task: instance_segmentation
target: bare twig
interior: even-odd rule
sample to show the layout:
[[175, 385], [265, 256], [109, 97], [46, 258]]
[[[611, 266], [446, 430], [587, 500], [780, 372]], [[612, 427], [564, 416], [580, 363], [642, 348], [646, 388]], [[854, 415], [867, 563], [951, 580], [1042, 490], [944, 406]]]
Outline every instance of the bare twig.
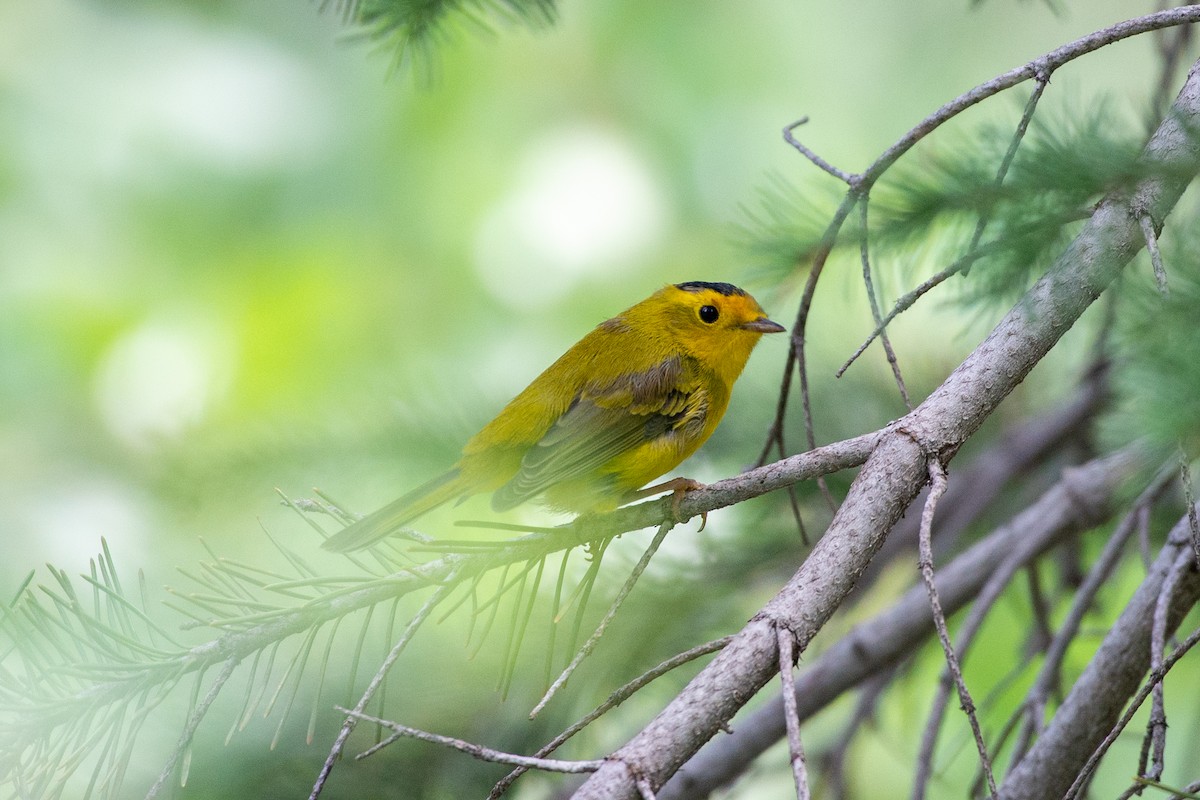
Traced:
[[868, 218], [869, 198], [864, 197], [860, 205], [861, 242], [860, 249], [863, 279], [870, 307], [876, 326], [880, 331], [880, 340], [897, 386], [907, 410], [911, 411], [913, 407], [894, 350], [883, 326], [878, 300], [873, 283], [869, 252], [869, 222]]
[[1147, 681], [1134, 697], [1124, 714], [1086, 763], [1063, 799], [1072, 800], [1078, 797], [1082, 788], [1090, 778], [1099, 761], [1131, 721], [1133, 717], [1157, 684], [1161, 682], [1166, 673], [1189, 651], [1200, 642], [1200, 628], [1197, 628], [1164, 659], [1160, 669], [1151, 673]]
[[1095, 597], [1114, 570], [1128, 541], [1135, 532], [1143, 530], [1151, 507], [1168, 487], [1174, 475], [1172, 468], [1164, 467], [1138, 497], [1129, 513], [1124, 517], [1107, 540], [1103, 550], [1083, 582], [1074, 592], [1071, 607], [1047, 649], [1037, 676], [1022, 705], [1025, 720], [1010, 760], [1010, 772], [1024, 756], [1034, 736], [1043, 730], [1045, 711], [1051, 695], [1058, 690], [1062, 666], [1068, 648], [1078, 632], [1084, 616], [1091, 607]]
[[[1008, 245], [1005, 240], [999, 239], [975, 247], [948, 266], [897, 299], [892, 308], [876, 325], [874, 329], [859, 345], [851, 355], [835, 372], [835, 377], [840, 378], [866, 350], [886, 329], [896, 317], [908, 310], [922, 297], [930, 291], [953, 276], [968, 271], [973, 264], [982, 258], [995, 252], [1003, 251]], [[1058, 220], [1063, 223], [1085, 219], [1090, 215], [1090, 210], [1076, 210], [1062, 215]]]
[[1188, 785], [1182, 788], [1172, 787], [1157, 781], [1150, 780], [1135, 777], [1134, 781], [1135, 785], [1142, 788], [1149, 787], [1157, 788], [1165, 793], [1170, 793], [1171, 797], [1166, 800], [1200, 800], [1200, 795], [1194, 793], [1200, 791], [1200, 781], [1195, 781]]
[[159, 797], [179, 762], [180, 757], [186, 752], [201, 721], [223, 687], [242, 660], [235, 657], [226, 661], [203, 699], [191, 713], [176, 746], [153, 785], [146, 794], [147, 800]]
[[[944, 652], [948, 669], [952, 677], [971, 728], [987, 780], [989, 796], [995, 797], [997, 793], [988, 752], [975, 712], [975, 706], [965, 682], [957, 655], [950, 639], [946, 621], [934, 579], [931, 534], [932, 524], [938, 501], [946, 489], [946, 475], [944, 467], [935, 459], [929, 460], [930, 489], [923, 509], [919, 543], [919, 567], [928, 595], [936, 631]], [[927, 784], [932, 771], [933, 751], [941, 715], [936, 711], [931, 716], [923, 737], [913, 792], [914, 800], [924, 798]]]
[[[822, 238], [823, 246], [831, 249], [845, 220], [859, 197], [869, 193], [871, 186], [900, 158], [921, 140], [946, 122], [973, 105], [1028, 80], [1048, 81], [1056, 69], [1077, 58], [1121, 40], [1148, 32], [1200, 21], [1200, 7], [1188, 6], [1169, 9], [1123, 22], [1078, 39], [1021, 66], [979, 85], [941, 107], [909, 131], [875, 160], [868, 168], [858, 175]], [[889, 315], [884, 324], [889, 323], [894, 315]]]
[[[761, 467], [766, 463], [774, 447], [780, 459], [787, 456], [783, 422], [791, 390], [783, 388], [778, 395], [776, 413], [760, 454], [755, 463], [755, 467]], [[803, 544], [806, 548], [812, 545], [801, 512], [796, 490], [794, 486], [788, 486], [787, 491], [790, 506]], [[790, 386], [796, 359], [794, 348], [789, 347], [782, 382], [786, 386]]]
[[672, 522], [664, 522], [659, 527], [658, 531], [614, 599], [608, 610], [593, 633], [566, 667], [555, 680], [529, 714], [530, 718], [536, 717], [596, 646], [628, 595], [648, 565], [651, 559], [673, 526]]
[[[620, 704], [646, 685], [682, 665], [723, 648], [733, 637], [726, 636], [689, 649], [665, 661], [613, 692], [607, 699], [591, 712], [570, 726], [536, 751], [535, 757], [543, 757], [554, 751], [577, 733]], [[526, 771], [526, 767], [517, 767], [494, 786], [486, 800], [497, 800], [503, 795], [516, 779]]]
[[1200, 800], [1200, 795], [1192, 793], [1200, 788], [1200, 781], [1195, 782], [1181, 789], [1169, 786], [1164, 783], [1135, 775], [1132, 782], [1126, 790], [1117, 796], [1117, 800], [1127, 800], [1136, 794], [1144, 793], [1147, 786], [1171, 795], [1167, 800]]
[[872, 182], [919, 141], [946, 122], [968, 108], [1007, 89], [1029, 80], [1049, 79], [1055, 70], [1075, 59], [1119, 41], [1153, 31], [1200, 21], [1200, 9], [1194, 5], [1168, 9], [1121, 22], [1070, 42], [1034, 60], [979, 85], [944, 105], [912, 129], [879, 157], [861, 176], [863, 183]]
[[[816, 448], [816, 441], [810, 395], [806, 356], [806, 340], [807, 320], [810, 312], [817, 283], [830, 254], [832, 243], [828, 243], [820, 248], [809, 273], [795, 323], [792, 328], [790, 352], [793, 356], [796, 372], [800, 380], [800, 388], [805, 434], [808, 451]], [[818, 486], [831, 511], [836, 511], [837, 505], [824, 479], [818, 479]], [[842, 203], [847, 214], [852, 210], [853, 204]], [[781, 417], [776, 423], [780, 426], [784, 425]], [[780, 409], [785, 407], [782, 403]]]
[[403, 633], [388, 653], [352, 711], [348, 713], [317, 777], [310, 795], [310, 800], [318, 798], [334, 766], [340, 758], [348, 739], [363, 711], [382, 685], [389, 671], [433, 609], [453, 590], [455, 573], [451, 573], [446, 582], [430, 595], [407, 625]]
[[1188, 523], [1192, 547], [1197, 569], [1200, 569], [1200, 520], [1194, 500], [1190, 464], [1185, 452], [1181, 448], [1179, 458], [1179, 468], [1181, 484], [1188, 511]]
[[[908, 309], [922, 296], [950, 277], [960, 273], [964, 276], [968, 274], [974, 262], [1003, 246], [1002, 242], [980, 248], [980, 243], [989, 220], [987, 213], [981, 212], [965, 254], [953, 263], [898, 299], [886, 318], [881, 318], [876, 307], [872, 306], [876, 324], [875, 329], [838, 370], [835, 376], [840, 377], [856, 361], [875, 338], [884, 336], [887, 326], [901, 313]], [[993, 186], [998, 188], [1002, 185], [1042, 95], [1049, 82], [1049, 73], [1035, 75], [1036, 84], [993, 181]]]
[[791, 766], [796, 789], [797, 800], [808, 800], [809, 794], [806, 759], [800, 732], [793, 672], [796, 663], [795, 644], [792, 632], [783, 626], [778, 626], [776, 630], [779, 650], [779, 665], [784, 703], [784, 711]]
[[[1105, 753], [1152, 690], [1152, 686], [1200, 637], [1199, 631], [1164, 658], [1162, 672], [1152, 673], [1144, 684], [1142, 679], [1149, 667], [1152, 617], [1164, 582], [1182, 550], [1188, 547], [1185, 517], [1174, 526], [1153, 565], [1105, 635], [1102, 643], [1073, 685], [1040, 737], [1018, 765], [1007, 775], [1002, 789], [1005, 800], [1044, 800], [1077, 797]], [[1200, 573], [1188, 572], [1180, 582], [1172, 601], [1169, 625], [1176, 626], [1200, 598]]]
[[392, 730], [394, 734], [355, 757], [359, 759], [368, 757], [401, 738], [412, 738], [458, 750], [480, 760], [513, 765], [553, 772], [573, 774], [595, 772], [604, 762], [600, 760], [571, 761], [536, 758], [507, 753], [451, 737], [434, 734], [360, 712], [355, 710], [338, 707], [340, 711], [356, 721], [370, 722]]
[[1144, 236], [1146, 245], [1151, 261], [1157, 287], [1160, 293], [1165, 299], [1169, 294], [1168, 279], [1158, 242], [1158, 234], [1155, 229], [1156, 225], [1148, 213], [1138, 215], [1138, 221]]
[[818, 167], [829, 174], [848, 184], [853, 185], [857, 176], [834, 167], [796, 139], [794, 133], [795, 129], [807, 123], [810, 119], [806, 116], [787, 126], [782, 130], [785, 141]]
[[777, 397], [774, 417], [759, 455], [755, 463], [755, 467], [761, 467], [767, 462], [774, 447], [780, 458], [786, 456], [786, 445], [784, 435], [784, 423], [789, 399], [791, 395], [791, 385], [795, 368], [796, 360], [795, 344], [794, 339], [790, 339], [790, 344], [780, 382], [780, 390]]
[[[1049, 82], [1050, 74], [1046, 73], [1035, 75], [1035, 86], [1026, 105], [1005, 155], [1002, 160], [993, 182], [993, 187], [997, 189], [1003, 186], [1004, 181], [1035, 112], [1041, 97]], [[990, 218], [986, 212], [981, 213], [967, 249], [968, 254], [976, 252]], [[970, 269], [970, 261], [962, 271], [964, 276], [968, 274]]]
[[[1185, 549], [1181, 549], [1172, 568], [1165, 578], [1154, 609], [1151, 631], [1150, 648], [1150, 669], [1152, 675], [1162, 670], [1167, 643], [1170, 610], [1177, 584], [1184, 573], [1192, 567], [1191, 554]], [[1167, 723], [1163, 681], [1155, 683], [1151, 694], [1152, 702], [1143, 752], [1149, 752], [1150, 762], [1148, 771], [1144, 756], [1137, 774], [1153, 780], [1160, 780], [1164, 772]]]
[[[999, 563], [972, 606], [970, 613], [960, 626], [955, 650], [959, 661], [965, 660], [988, 614], [1003, 592], [1023, 565], [1029, 564], [1032, 575], [1033, 558], [1030, 548], [1036, 549], [1036, 542], [1022, 542]], [[922, 758], [930, 758], [947, 702], [951, 676], [958, 682], [961, 676], [954, 673], [953, 667], [949, 665], [939, 684], [926, 729], [928, 747], [922, 749]], [[1073, 497], [1070, 491], [1078, 486], [1080, 471], [1069, 467], [1064, 472], [1061, 483], [1068, 488], [1068, 496]], [[1077, 510], [1081, 518], [1098, 523], [1104, 514], [1104, 510], [1091, 508], [1077, 503]], [[986, 779], [990, 764], [984, 761]]]
[[[1034, 630], [1030, 635], [1029, 651], [1043, 654], [1053, 638], [1050, 620], [1051, 607], [1042, 585], [1037, 563], [1031, 563], [1025, 569], [1031, 609], [1034, 625]], [[1090, 508], [1083, 512], [1088, 513]]]

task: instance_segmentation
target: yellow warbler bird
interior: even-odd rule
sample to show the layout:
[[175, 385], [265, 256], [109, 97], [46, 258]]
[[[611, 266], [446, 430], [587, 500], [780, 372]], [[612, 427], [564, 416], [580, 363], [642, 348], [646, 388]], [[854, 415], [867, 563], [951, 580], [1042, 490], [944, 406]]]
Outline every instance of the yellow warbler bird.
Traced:
[[443, 503], [483, 492], [493, 492], [492, 507], [499, 512], [538, 496], [550, 508], [577, 513], [607, 511], [634, 499], [670, 489], [680, 492], [697, 484], [681, 478], [638, 492], [644, 484], [679, 465], [711, 436], [728, 406], [731, 390], [762, 334], [786, 330], [769, 319], [751, 295], [731, 284], [694, 281], [668, 286], [595, 328], [549, 367], [464, 446], [461, 458], [448, 472], [420, 486], [327, 539], [324, 548], [344, 552], [369, 546]]

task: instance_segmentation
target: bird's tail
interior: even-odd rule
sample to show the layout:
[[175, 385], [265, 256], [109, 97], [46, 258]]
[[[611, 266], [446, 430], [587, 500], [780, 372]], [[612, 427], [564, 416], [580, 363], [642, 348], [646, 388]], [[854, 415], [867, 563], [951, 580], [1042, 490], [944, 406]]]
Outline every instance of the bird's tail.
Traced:
[[469, 493], [466, 489], [459, 470], [454, 469], [415, 488], [398, 499], [331, 536], [322, 545], [324, 549], [339, 552], [345, 552], [364, 548], [384, 538], [418, 517], [450, 500]]

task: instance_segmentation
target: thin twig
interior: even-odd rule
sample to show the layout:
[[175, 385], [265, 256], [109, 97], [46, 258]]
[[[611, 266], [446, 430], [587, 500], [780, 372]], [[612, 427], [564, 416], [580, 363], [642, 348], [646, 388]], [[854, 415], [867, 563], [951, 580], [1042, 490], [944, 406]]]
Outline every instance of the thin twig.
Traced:
[[[886, 329], [896, 317], [908, 310], [924, 295], [953, 276], [965, 272], [977, 261], [988, 255], [1002, 250], [1009, 245], [1002, 238], [974, 248], [948, 266], [897, 299], [889, 312], [835, 373], [835, 377], [840, 378], [866, 350]], [[1059, 221], [1065, 223], [1084, 219], [1090, 215], [1090, 211], [1074, 210], [1060, 216]]]
[[1030, 635], [1029, 652], [1044, 653], [1053, 637], [1050, 620], [1051, 609], [1050, 604], [1042, 587], [1037, 562], [1031, 562], [1025, 568], [1031, 609], [1034, 625], [1034, 630]]
[[[955, 655], [959, 663], [965, 660], [987, 616], [1020, 569], [1027, 565], [1032, 569], [1039, 543], [1026, 539], [1013, 549], [995, 568], [973, 604], [967, 617], [959, 627], [955, 651]], [[922, 759], [931, 759], [948, 701], [952, 676], [954, 671], [948, 663], [939, 683], [927, 724], [921, 752]], [[1091, 523], [1097, 523], [1102, 517], [1101, 511], [1077, 504], [1077, 512], [1081, 518]], [[1069, 468], [1064, 471], [1061, 485], [1065, 486], [1069, 498], [1074, 484], [1078, 481], [1076, 469]], [[1026, 665], [1020, 664], [1014, 675], [1024, 670]], [[961, 674], [953, 676], [957, 681], [961, 681]], [[922, 532], [926, 522], [922, 519]], [[991, 766], [987, 761], [983, 761], [984, 765]]]
[[[926, 587], [939, 639], [942, 645], [948, 667], [954, 679], [962, 706], [970, 724], [988, 785], [989, 796], [996, 797], [997, 792], [989, 756], [975, 712], [975, 707], [962, 674], [960, 665], [949, 636], [946, 620], [941, 605], [934, 578], [931, 536], [932, 524], [938, 501], [946, 489], [946, 471], [939, 461], [931, 458], [929, 462], [930, 489], [923, 509], [919, 541], [919, 568]], [[932, 758], [932, 736], [928, 735], [923, 744], [918, 773], [919, 780], [914, 783], [913, 798], [923, 798], [931, 768]]]
[[445, 582], [429, 597], [409, 622], [404, 631], [383, 661], [354, 708], [353, 712], [348, 714], [317, 777], [310, 795], [310, 800], [317, 800], [334, 766], [341, 756], [347, 741], [356, 724], [357, 720], [382, 684], [391, 668], [430, 613], [455, 587], [456, 571], [452, 571]]
[[[786, 457], [787, 450], [784, 434], [784, 420], [790, 394], [790, 389], [796, 358], [796, 354], [794, 346], [789, 347], [776, 406], [775, 416], [758, 458], [755, 463], [755, 467], [761, 467], [766, 463], [773, 447], [780, 458]], [[807, 548], [812, 545], [803, 518], [795, 486], [788, 486], [787, 493], [790, 507], [803, 545]]]
[[157, 798], [174, 772], [179, 760], [189, 746], [200, 723], [223, 687], [242, 660], [238, 657], [231, 657], [224, 664], [221, 671], [214, 680], [203, 700], [195, 707], [189, 717], [174, 749], [160, 773], [156, 781], [146, 794], [147, 800]]
[[[1167, 632], [1171, 603], [1175, 595], [1176, 585], [1183, 574], [1191, 568], [1191, 554], [1185, 549], [1181, 548], [1173, 566], [1164, 579], [1155, 607], [1152, 621], [1150, 645], [1150, 668], [1152, 673], [1162, 668], [1167, 642]], [[1167, 723], [1163, 682], [1159, 681], [1153, 688], [1151, 695], [1151, 709], [1147, 725], [1144, 752], [1148, 751], [1151, 759], [1148, 771], [1145, 761], [1139, 765], [1139, 775], [1155, 780], [1162, 779], [1165, 763], [1165, 752]]]
[[790, 509], [792, 513], [802, 544], [806, 549], [810, 547], [812, 543], [808, 534], [801, 510], [797, 491], [795, 485], [786, 488]]
[[793, 670], [796, 664], [795, 641], [792, 632], [783, 625], [777, 625], [776, 629], [779, 652], [779, 663], [787, 738], [797, 800], [806, 800], [810, 797], [805, 753], [801, 739]]
[[1181, 447], [1179, 457], [1179, 466], [1180, 478], [1186, 505], [1188, 510], [1188, 520], [1191, 543], [1197, 569], [1200, 569], [1200, 520], [1193, 494], [1192, 480], [1189, 461]]
[[563, 670], [529, 714], [531, 719], [537, 716], [546, 705], [561, 688], [586, 657], [590, 654], [619, 610], [624, 601], [648, 565], [651, 559], [675, 523], [667, 521], [660, 525], [658, 531], [618, 593], [604, 616], [593, 633], [576, 654], [567, 667]]
[[1058, 68], [1078, 58], [1119, 41], [1151, 31], [1200, 21], [1200, 7], [1183, 5], [1120, 22], [1077, 39], [1025, 64], [983, 83], [945, 104], [908, 132], [878, 158], [860, 177], [863, 182], [872, 182], [918, 142], [946, 122], [972, 106], [1007, 89], [1031, 79], [1049, 78]]
[[[773, 447], [780, 458], [785, 457], [787, 452], [783, 426], [789, 396], [795, 358], [794, 348], [789, 348], [778, 397], [775, 417], [754, 467], [764, 466]], [[803, 545], [807, 548], [812, 545], [803, 518], [795, 486], [789, 486], [786, 490], [793, 516]]]
[[[883, 153], [865, 170], [854, 178], [851, 186], [822, 237], [823, 256], [819, 254], [817, 261], [822, 262], [836, 242], [841, 228], [854, 205], [890, 167], [920, 141], [950, 119], [988, 98], [1031, 79], [1046, 82], [1057, 68], [1075, 59], [1121, 40], [1144, 33], [1200, 20], [1200, 7], [1188, 6], [1169, 9], [1122, 22], [1073, 41], [1021, 66], [979, 85], [944, 105], [911, 129]], [[819, 272], [815, 262], [805, 293], [810, 296]], [[803, 324], [800, 320], [793, 330], [793, 342], [803, 341]], [[880, 332], [876, 331], [838, 374], [844, 371]], [[781, 429], [784, 403], [780, 402], [774, 427]], [[806, 301], [802, 300], [801, 315], [807, 316]], [[975, 259], [971, 258], [959, 267], [958, 272]], [[948, 271], [937, 283], [955, 273]], [[885, 320], [885, 325], [895, 317], [892, 313]], [[780, 393], [787, 394], [789, 387], [783, 386]], [[834, 170], [833, 175], [846, 180]]]
[[[822, 247], [813, 263], [801, 300], [796, 322], [792, 329], [791, 348], [795, 355], [795, 367], [800, 380], [800, 390], [807, 447], [810, 451], [816, 448], [816, 439], [811, 405], [805, 345], [807, 323], [817, 283], [829, 256], [832, 244]], [[836, 511], [837, 504], [823, 478], [818, 478], [818, 486], [831, 511]], [[847, 215], [854, 206], [843, 203]]]
[[1192, 648], [1200, 642], [1200, 628], [1197, 628], [1165, 658], [1160, 669], [1151, 672], [1146, 683], [1134, 697], [1117, 723], [1089, 758], [1062, 800], [1074, 800], [1079, 797], [1083, 786], [1088, 782], [1099, 761], [1128, 725], [1145, 700], [1150, 696], [1153, 686], [1162, 680], [1172, 667]]
[[1078, 633], [1084, 617], [1091, 607], [1094, 599], [1116, 567], [1127, 543], [1134, 533], [1144, 529], [1150, 508], [1168, 487], [1173, 477], [1173, 471], [1165, 465], [1141, 493], [1130, 510], [1107, 539], [1103, 550], [1083, 582], [1074, 592], [1071, 607], [1047, 649], [1040, 669], [1022, 704], [1025, 716], [1025, 721], [1009, 762], [1010, 772], [1024, 756], [1032, 739], [1043, 730], [1045, 713], [1051, 694], [1058, 690], [1062, 666], [1068, 649]]
[[431, 733], [363, 713], [355, 710], [338, 707], [338, 710], [357, 721], [370, 722], [392, 730], [395, 734], [355, 757], [361, 759], [368, 757], [401, 738], [411, 738], [456, 749], [480, 760], [515, 765], [552, 772], [574, 774], [595, 772], [603, 764], [604, 760], [592, 760], [572, 761], [536, 758], [507, 753], [451, 737]]
[[810, 118], [806, 116], [787, 126], [782, 130], [785, 141], [821, 169], [842, 181], [853, 186], [858, 177], [835, 167], [834, 167], [796, 139], [794, 135], [794, 130], [808, 122]]
[[[577, 733], [608, 712], [619, 705], [646, 685], [665, 674], [688, 662], [721, 649], [731, 640], [732, 636], [725, 636], [690, 649], [668, 659], [612, 693], [608, 698], [591, 712], [570, 726], [536, 751], [535, 757], [544, 757], [555, 750]], [[527, 767], [517, 767], [494, 786], [486, 800], [498, 800], [519, 776], [527, 771]]]
[[861, 232], [860, 251], [863, 279], [871, 310], [876, 326], [880, 331], [880, 340], [897, 386], [907, 410], [911, 411], [913, 407], [894, 351], [883, 324], [877, 297], [873, 283], [869, 251], [869, 222], [868, 218], [869, 198], [864, 197], [860, 204]]
[[790, 338], [791, 344], [789, 348], [780, 382], [780, 387], [773, 421], [758, 458], [755, 463], [755, 467], [761, 467], [766, 463], [771, 451], [774, 446], [782, 458], [786, 452], [786, 446], [784, 438], [784, 425], [796, 360], [796, 353], [794, 345], [794, 338]]
[[1157, 287], [1161, 295], [1165, 298], [1169, 295], [1168, 279], [1158, 242], [1158, 235], [1155, 229], [1155, 224], [1149, 213], [1140, 213], [1137, 218], [1142, 231], [1150, 257]]
[[[993, 182], [993, 188], [997, 190], [1001, 188], [1038, 105], [1041, 97], [1050, 80], [1049, 72], [1035, 76], [1035, 85], [1004, 157], [1003, 158]], [[989, 221], [989, 217], [986, 211], [981, 213], [967, 249], [968, 254], [974, 252], [978, 247], [985, 229]], [[970, 268], [969, 264], [961, 271], [965, 277], [969, 272]]]
[[1200, 800], [1200, 795], [1196, 794], [1200, 789], [1200, 781], [1195, 781], [1182, 789], [1169, 786], [1160, 782], [1136, 777], [1134, 779], [1134, 784], [1142, 788], [1149, 787], [1156, 788], [1172, 795], [1166, 800]]

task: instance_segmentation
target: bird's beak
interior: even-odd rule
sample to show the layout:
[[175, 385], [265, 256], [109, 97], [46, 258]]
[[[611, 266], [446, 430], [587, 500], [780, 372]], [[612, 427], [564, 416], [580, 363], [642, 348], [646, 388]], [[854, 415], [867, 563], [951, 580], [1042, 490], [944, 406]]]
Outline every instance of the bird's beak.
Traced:
[[785, 332], [786, 330], [783, 326], [767, 318], [763, 317], [743, 324], [740, 327], [744, 329], [760, 333], [774, 333]]

